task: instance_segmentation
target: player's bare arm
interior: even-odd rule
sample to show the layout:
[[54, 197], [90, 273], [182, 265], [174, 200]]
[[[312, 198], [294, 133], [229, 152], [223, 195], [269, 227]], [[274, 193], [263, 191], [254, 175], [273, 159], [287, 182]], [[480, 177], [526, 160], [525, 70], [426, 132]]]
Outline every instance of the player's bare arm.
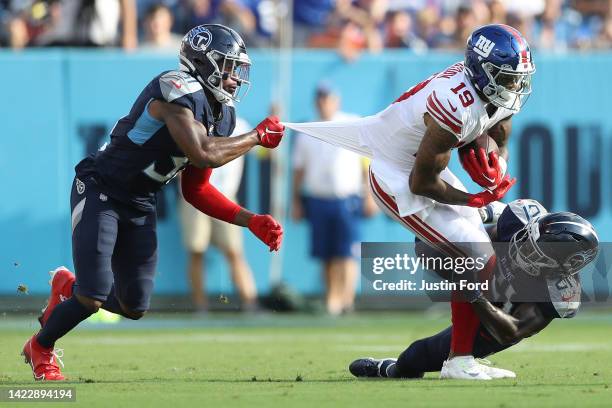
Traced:
[[480, 297], [472, 304], [482, 323], [497, 341], [503, 345], [513, 344], [522, 339], [530, 336], [536, 333], [550, 323], [550, 319], [545, 318], [534, 304], [530, 307], [526, 307], [518, 313], [510, 315], [492, 304], [484, 297]]
[[447, 166], [450, 160], [452, 149], [457, 144], [457, 138], [448, 131], [443, 128], [425, 112], [424, 119], [427, 129], [418, 149], [415, 163], [410, 176], [410, 189], [412, 193], [424, 196], [445, 204], [470, 206], [478, 208], [503, 197], [516, 181], [506, 176], [494, 190], [488, 190], [475, 194], [470, 194], [454, 188], [440, 178], [440, 174]]
[[488, 132], [489, 136], [491, 136], [496, 142], [499, 149], [498, 155], [504, 158], [507, 162], [508, 158], [508, 150], [507, 146], [509, 138], [511, 133], [512, 127], [512, 116], [511, 116], [496, 123]]
[[415, 164], [410, 176], [410, 190], [415, 194], [422, 195], [442, 203], [457, 205], [466, 205], [468, 202], [469, 194], [454, 188], [440, 178], [440, 174], [447, 166], [450, 160], [452, 149], [457, 144], [457, 137], [448, 131], [444, 129], [426, 112], [424, 119], [427, 129], [417, 152]]
[[253, 130], [243, 135], [230, 138], [208, 137], [208, 133], [204, 125], [196, 120], [191, 110], [176, 104], [155, 100], [150, 103], [149, 112], [153, 117], [165, 123], [174, 140], [187, 157], [192, 165], [199, 168], [209, 167], [216, 168], [246, 153], [252, 148], [260, 143], [257, 131]]

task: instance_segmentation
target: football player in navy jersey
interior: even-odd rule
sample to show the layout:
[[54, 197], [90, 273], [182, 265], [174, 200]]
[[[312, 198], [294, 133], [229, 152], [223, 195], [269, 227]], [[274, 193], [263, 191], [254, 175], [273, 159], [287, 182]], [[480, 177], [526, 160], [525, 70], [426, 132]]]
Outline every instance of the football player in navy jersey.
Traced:
[[[595, 259], [599, 243], [597, 235], [591, 224], [580, 216], [568, 212], [548, 213], [541, 204], [534, 200], [515, 200], [506, 206], [499, 216], [499, 202], [488, 206], [481, 214], [484, 222], [497, 222], [491, 230], [493, 241], [508, 242], [503, 255], [498, 255], [497, 267], [501, 269], [492, 278], [490, 291], [494, 300], [490, 307], [501, 311], [505, 306], [513, 318], [509, 326], [500, 325], [498, 320], [481, 318], [481, 323], [474, 342], [474, 357], [483, 358], [503, 350], [541, 331], [555, 318], [572, 318], [580, 306], [581, 287], [578, 272]], [[436, 335], [415, 341], [397, 358], [364, 358], [353, 361], [348, 368], [355, 377], [420, 378], [427, 372], [441, 371], [450, 350], [452, 328], [448, 327]], [[517, 375], [512, 371], [500, 369], [490, 370], [488, 366], [483, 364], [483, 370], [492, 378], [513, 378]], [[532, 292], [527, 297], [524, 292]]]
[[186, 200], [202, 212], [224, 221], [246, 227], [272, 251], [280, 249], [283, 231], [281, 225], [269, 215], [253, 214], [225, 197], [209, 183], [212, 170], [246, 153], [256, 145], [274, 149], [283, 137], [284, 127], [276, 116], [269, 116], [251, 131], [243, 135], [229, 138], [234, 129], [236, 116], [233, 103], [246, 93], [250, 85], [248, 76], [251, 63], [244, 42], [234, 30], [224, 26], [210, 24], [195, 27], [186, 34], [181, 45], [179, 70], [165, 71], [151, 80], [137, 98], [128, 114], [119, 120], [111, 132], [111, 140], [96, 153], [82, 160], [77, 166], [71, 193], [73, 259], [77, 278], [65, 268], [59, 268], [52, 276], [51, 296], [40, 320], [42, 329], [27, 341], [23, 349], [26, 362], [31, 364], [35, 380], [64, 380], [57, 363], [58, 354], [54, 349], [55, 342], [100, 308], [134, 319], [140, 319], [149, 307], [157, 258], [156, 219], [156, 193], [182, 170], [181, 187]]

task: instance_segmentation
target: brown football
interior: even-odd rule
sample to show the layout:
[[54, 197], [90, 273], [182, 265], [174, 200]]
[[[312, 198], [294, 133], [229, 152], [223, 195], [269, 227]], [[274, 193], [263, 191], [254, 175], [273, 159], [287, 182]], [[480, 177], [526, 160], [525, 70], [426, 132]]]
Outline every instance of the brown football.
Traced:
[[468, 144], [459, 148], [459, 152], [460, 160], [463, 164], [463, 156], [468, 153], [473, 148], [476, 152], [479, 148], [483, 148], [487, 154], [487, 157], [490, 152], [499, 152], [498, 146], [494, 139], [485, 133], [477, 138], [475, 140]]

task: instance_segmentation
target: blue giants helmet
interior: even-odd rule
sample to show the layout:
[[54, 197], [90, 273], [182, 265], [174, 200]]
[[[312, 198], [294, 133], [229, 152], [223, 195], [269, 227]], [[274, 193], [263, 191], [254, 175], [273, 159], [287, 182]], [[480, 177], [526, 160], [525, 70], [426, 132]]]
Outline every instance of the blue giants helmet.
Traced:
[[481, 92], [493, 105], [517, 112], [525, 102], [531, 92], [531, 75], [535, 72], [535, 68], [528, 43], [520, 33], [512, 27], [500, 24], [492, 24], [480, 27], [473, 32], [468, 39], [465, 56], [465, 70], [467, 76], [475, 88]]

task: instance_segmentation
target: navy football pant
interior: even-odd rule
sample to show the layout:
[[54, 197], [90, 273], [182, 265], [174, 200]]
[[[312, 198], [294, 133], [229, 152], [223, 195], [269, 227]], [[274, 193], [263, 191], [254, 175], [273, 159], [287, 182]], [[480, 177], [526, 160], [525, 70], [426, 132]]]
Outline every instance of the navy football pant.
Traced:
[[[444, 361], [448, 358], [451, 342], [451, 327], [448, 328], [433, 336], [415, 341], [403, 352], [399, 356], [394, 370], [388, 374], [393, 377], [410, 378], [419, 378], [423, 376], [425, 372], [433, 372], [440, 371]], [[481, 326], [474, 341], [473, 354], [475, 358], [483, 358], [506, 349], [510, 345], [501, 345]]]
[[75, 293], [90, 298], [105, 302], [109, 296], [117, 298], [124, 306], [133, 311], [143, 312], [148, 309], [152, 290], [157, 258], [156, 218], [155, 212], [143, 212], [110, 197], [100, 191], [94, 179], [89, 177], [82, 180], [75, 178], [71, 193], [73, 258], [76, 277]]

